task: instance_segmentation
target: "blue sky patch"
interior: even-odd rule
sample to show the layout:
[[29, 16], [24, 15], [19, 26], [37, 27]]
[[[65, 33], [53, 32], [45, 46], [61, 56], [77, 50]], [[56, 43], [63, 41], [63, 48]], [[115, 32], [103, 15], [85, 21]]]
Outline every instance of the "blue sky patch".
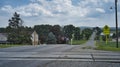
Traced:
[[[76, 26], [93, 26], [91, 27], [98, 26], [103, 27], [104, 25], [108, 25], [114, 27], [115, 25], [114, 21], [115, 11], [114, 1], [112, 0], [1, 0], [0, 3], [0, 25], [1, 23], [0, 27], [6, 27], [8, 23], [8, 18], [10, 18], [12, 17], [14, 12], [16, 12], [20, 14], [23, 19], [26, 26], [33, 26], [39, 24], [49, 24], [53, 25], [57, 24], [62, 25], [72, 24]], [[119, 22], [120, 14], [120, 1], [118, 1], [118, 20]], [[111, 6], [114, 9], [110, 9]], [[4, 25], [3, 23], [4, 21]], [[120, 26], [120, 23], [119, 24]]]

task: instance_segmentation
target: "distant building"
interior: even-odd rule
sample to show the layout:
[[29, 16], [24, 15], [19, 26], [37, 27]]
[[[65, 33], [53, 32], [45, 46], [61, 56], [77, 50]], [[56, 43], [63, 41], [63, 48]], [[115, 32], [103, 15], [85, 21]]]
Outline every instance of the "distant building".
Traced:
[[[114, 42], [116, 42], [116, 38], [115, 38], [111, 40]], [[120, 36], [118, 39], [119, 43], [120, 41]]]
[[[116, 42], [116, 38], [112, 38], [112, 41], [115, 42]], [[114, 36], [113, 35], [113, 33], [110, 33], [110, 37]], [[104, 36], [104, 33], [99, 34], [102, 36]], [[119, 43], [120, 41], [120, 36], [118, 39]]]
[[[113, 33], [108, 34], [111, 36], [113, 36]], [[102, 33], [100, 35], [102, 36], [106, 34]]]
[[39, 37], [36, 31], [34, 31], [31, 35], [32, 44], [34, 45], [38, 45], [39, 41]]
[[1, 44], [6, 43], [7, 43], [8, 37], [7, 33], [0, 33], [0, 42]]

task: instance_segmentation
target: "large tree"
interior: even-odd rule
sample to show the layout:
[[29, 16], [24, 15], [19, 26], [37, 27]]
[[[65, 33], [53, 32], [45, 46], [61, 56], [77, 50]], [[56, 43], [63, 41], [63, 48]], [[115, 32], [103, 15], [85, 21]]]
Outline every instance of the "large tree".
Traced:
[[55, 36], [51, 31], [48, 35], [47, 40], [47, 44], [56, 44], [57, 42], [55, 41], [57, 41]]
[[97, 27], [93, 28], [94, 31], [96, 31], [96, 35], [95, 39], [98, 40], [100, 39], [100, 35], [102, 31], [101, 28]]
[[73, 32], [74, 34], [75, 26], [71, 25], [70, 25], [66, 25], [65, 27], [64, 25], [63, 31], [66, 37], [68, 37], [70, 40], [72, 37]]
[[97, 34], [96, 32], [96, 35], [100, 35], [102, 31], [101, 28], [97, 27], [95, 27], [94, 30], [96, 30]]
[[8, 20], [9, 22], [9, 26], [12, 28], [18, 28], [22, 26], [23, 22], [21, 18], [20, 19], [20, 14], [19, 14], [16, 12], [15, 12], [12, 18]]
[[58, 45], [59, 44], [63, 43], [64, 40], [62, 40], [62, 37], [64, 37], [61, 26], [59, 25], [54, 25], [51, 30], [55, 36], [57, 40]]
[[35, 24], [34, 29], [38, 34], [39, 36], [39, 39], [42, 44], [46, 42], [47, 37], [52, 27], [51, 25], [36, 25]]
[[83, 38], [84, 39], [88, 40], [90, 37], [93, 31], [93, 30], [89, 28], [84, 28], [86, 29], [82, 30], [82, 34]]
[[58, 25], [54, 25], [51, 30], [56, 37], [60, 35], [61, 33], [61, 27]]
[[7, 21], [9, 21], [9, 25], [6, 29], [6, 32], [10, 33], [8, 35], [8, 41], [19, 44], [30, 44], [31, 43], [30, 38], [30, 31], [28, 31], [29, 28], [23, 26], [22, 24], [23, 22], [21, 18], [20, 19], [20, 14], [19, 14], [16, 12], [14, 13], [12, 18]]
[[80, 40], [80, 28], [78, 27], [76, 27], [74, 31], [74, 39], [76, 40]]

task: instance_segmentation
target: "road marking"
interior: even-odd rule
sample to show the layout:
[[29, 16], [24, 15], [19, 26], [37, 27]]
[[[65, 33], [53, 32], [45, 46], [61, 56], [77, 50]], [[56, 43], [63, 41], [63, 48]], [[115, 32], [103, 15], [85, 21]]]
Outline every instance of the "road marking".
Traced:
[[33, 60], [46, 61], [73, 61], [86, 62], [109, 62], [116, 63], [120, 63], [120, 60], [113, 60], [115, 59], [108, 60], [110, 59], [106, 60], [102, 59], [101, 61], [101, 59], [93, 61], [95, 60], [91, 59], [67, 59], [63, 58], [65, 59], [57, 58], [51, 58], [53, 59], [49, 58], [0, 58], [0, 60]]

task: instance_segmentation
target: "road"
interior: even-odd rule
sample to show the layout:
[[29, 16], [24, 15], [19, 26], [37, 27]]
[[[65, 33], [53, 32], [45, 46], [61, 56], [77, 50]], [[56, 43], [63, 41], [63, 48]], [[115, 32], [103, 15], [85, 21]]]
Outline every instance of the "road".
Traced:
[[84, 45], [89, 46], [93, 48], [95, 48], [95, 43], [94, 39], [96, 34], [94, 31], [93, 33], [89, 40], [89, 41]]
[[[120, 67], [120, 52], [105, 51], [95, 50], [93, 49], [95, 47], [94, 44], [94, 32], [90, 39], [86, 44], [80, 45], [69, 45], [65, 44], [47, 45], [29, 46], [9, 47], [11, 48], [0, 48], [0, 67]], [[88, 47], [89, 46], [94, 47], [92, 48], [86, 48], [84, 47]]]

